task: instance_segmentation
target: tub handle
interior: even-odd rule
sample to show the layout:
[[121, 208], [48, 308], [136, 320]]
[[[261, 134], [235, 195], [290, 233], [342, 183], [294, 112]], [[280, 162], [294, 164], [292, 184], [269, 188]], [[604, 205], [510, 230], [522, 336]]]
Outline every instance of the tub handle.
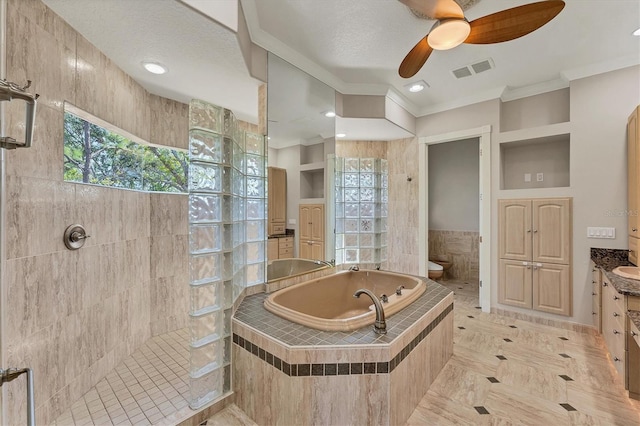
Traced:
[[380, 297], [381, 301], [384, 303], [388, 303], [389, 301], [388, 296], [386, 294], [382, 294]]
[[395, 292], [397, 293], [395, 294], [399, 296], [402, 295], [402, 289], [406, 288], [402, 285], [401, 285], [397, 287]]

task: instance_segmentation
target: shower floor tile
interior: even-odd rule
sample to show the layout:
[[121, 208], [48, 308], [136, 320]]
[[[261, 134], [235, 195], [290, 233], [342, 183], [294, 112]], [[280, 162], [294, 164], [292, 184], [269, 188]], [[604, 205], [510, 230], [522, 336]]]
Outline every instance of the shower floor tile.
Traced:
[[189, 392], [188, 380], [189, 352], [188, 344], [189, 334], [188, 328], [172, 332], [152, 338], [121, 363], [67, 410], [56, 419], [55, 426], [105, 425], [116, 425], [175, 424], [193, 415], [193, 411], [189, 408], [187, 399]]

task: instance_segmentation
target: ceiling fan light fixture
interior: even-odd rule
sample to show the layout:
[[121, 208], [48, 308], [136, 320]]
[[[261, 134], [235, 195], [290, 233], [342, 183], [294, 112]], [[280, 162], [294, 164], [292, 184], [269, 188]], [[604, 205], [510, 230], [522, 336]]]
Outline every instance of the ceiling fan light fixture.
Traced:
[[446, 50], [451, 49], [463, 43], [470, 33], [471, 28], [468, 21], [464, 19], [453, 18], [455, 19], [444, 19], [436, 22], [427, 37], [427, 41], [430, 47], [436, 50]]

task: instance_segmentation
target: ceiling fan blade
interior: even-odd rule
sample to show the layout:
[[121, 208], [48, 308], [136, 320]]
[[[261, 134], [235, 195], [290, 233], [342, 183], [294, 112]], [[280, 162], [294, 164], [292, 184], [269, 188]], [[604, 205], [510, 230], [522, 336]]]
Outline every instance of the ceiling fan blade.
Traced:
[[565, 5], [564, 1], [560, 0], [546, 0], [509, 9], [479, 18], [470, 22], [471, 31], [464, 43], [473, 44], [486, 44], [503, 42], [515, 39], [521, 37], [534, 31], [541, 27], [558, 15]]
[[404, 78], [409, 78], [415, 75], [422, 67], [432, 52], [433, 50], [427, 42], [427, 37], [422, 38], [406, 56], [399, 67], [399, 75]]
[[463, 12], [460, 6], [453, 0], [399, 0], [400, 2], [413, 9], [433, 19], [458, 18], [464, 18]]

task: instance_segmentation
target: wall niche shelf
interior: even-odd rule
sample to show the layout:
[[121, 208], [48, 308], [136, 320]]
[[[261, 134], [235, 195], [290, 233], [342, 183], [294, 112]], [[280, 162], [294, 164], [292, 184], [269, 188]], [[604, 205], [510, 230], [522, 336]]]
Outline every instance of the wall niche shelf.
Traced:
[[312, 145], [304, 146], [300, 146], [300, 198], [302, 203], [305, 200], [317, 200], [317, 202], [324, 203], [325, 185], [325, 165], [324, 142]]
[[501, 185], [501, 190], [570, 187], [570, 123], [564, 122], [545, 126], [500, 133], [497, 137], [500, 145]]

